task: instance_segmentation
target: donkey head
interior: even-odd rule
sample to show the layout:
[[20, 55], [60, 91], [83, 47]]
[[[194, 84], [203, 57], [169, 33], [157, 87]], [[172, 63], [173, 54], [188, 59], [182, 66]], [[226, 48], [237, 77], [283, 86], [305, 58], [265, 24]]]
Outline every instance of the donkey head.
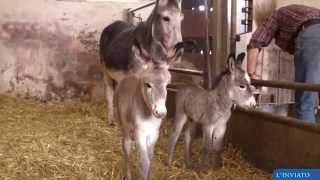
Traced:
[[231, 55], [228, 60], [228, 64], [227, 68], [230, 73], [229, 79], [229, 94], [233, 102], [238, 105], [247, 106], [251, 107], [256, 105], [256, 102], [254, 97], [255, 89], [251, 84], [251, 81], [247, 72], [242, 69], [241, 66], [243, 60], [245, 56], [245, 53], [241, 53], [240, 56], [239, 54], [236, 60], [235, 57]]
[[181, 11], [181, 1], [183, 0], [157, 0], [155, 9], [154, 10], [152, 16], [152, 38], [160, 42], [162, 46], [166, 49], [173, 49], [177, 43], [181, 42], [182, 40], [181, 27], [181, 22], [183, 19], [183, 15]]
[[144, 101], [152, 115], [153, 115], [158, 118], [163, 118], [167, 115], [167, 110], [165, 104], [167, 95], [167, 91], [166, 86], [170, 83], [171, 77], [170, 73], [168, 70], [168, 65], [164, 65], [163, 64], [159, 65], [151, 65], [147, 67], [140, 77], [140, 86]]

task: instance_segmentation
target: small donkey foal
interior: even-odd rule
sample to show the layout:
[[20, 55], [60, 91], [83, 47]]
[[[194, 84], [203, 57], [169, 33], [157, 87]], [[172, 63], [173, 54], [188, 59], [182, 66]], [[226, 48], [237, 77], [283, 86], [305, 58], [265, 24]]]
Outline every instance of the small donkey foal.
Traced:
[[175, 145], [182, 130], [186, 122], [188, 121], [187, 127], [185, 131], [185, 162], [187, 166], [190, 166], [191, 158], [191, 141], [192, 131], [198, 123], [202, 126], [203, 136], [203, 144], [202, 157], [199, 164], [198, 170], [202, 170], [203, 163], [207, 157], [208, 151], [213, 152], [213, 167], [218, 168], [222, 166], [221, 154], [223, 139], [226, 129], [227, 122], [231, 115], [231, 108], [233, 104], [249, 106], [254, 106], [256, 102], [253, 95], [253, 88], [250, 84], [250, 79], [247, 73], [241, 69], [240, 65], [246, 54], [242, 53], [238, 57], [236, 62], [233, 56], [230, 56], [228, 60], [228, 66], [225, 72], [221, 73], [217, 80], [214, 88], [210, 90], [206, 90], [200, 87], [194, 86], [189, 86], [179, 90], [176, 95], [176, 100], [175, 129], [171, 136], [168, 151], [168, 157], [167, 164], [171, 165]]
[[140, 169], [141, 179], [146, 180], [150, 178], [150, 169], [154, 151], [155, 144], [158, 138], [160, 128], [162, 120], [167, 114], [165, 103], [167, 94], [166, 86], [171, 81], [171, 76], [168, 70], [168, 64], [152, 64], [144, 71], [140, 75], [128, 77], [121, 81], [116, 92], [115, 100], [118, 118], [124, 135], [123, 139], [124, 165], [124, 169], [125, 179], [132, 180], [129, 162], [132, 143], [133, 139], [138, 146], [140, 159]]

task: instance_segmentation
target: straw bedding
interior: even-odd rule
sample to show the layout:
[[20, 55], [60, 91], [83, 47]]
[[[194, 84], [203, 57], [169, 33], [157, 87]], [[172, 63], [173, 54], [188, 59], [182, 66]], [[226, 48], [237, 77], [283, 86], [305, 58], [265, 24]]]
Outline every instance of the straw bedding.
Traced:
[[[8, 97], [0, 96], [0, 179], [111, 179], [122, 179], [121, 133], [117, 126], [111, 127], [106, 125], [105, 106], [104, 102], [83, 102], [76, 100], [59, 103], [40, 103], [29, 100], [22, 100]], [[203, 173], [199, 175], [194, 171], [190, 169], [186, 169], [183, 164], [183, 148], [182, 141], [179, 141], [176, 149], [173, 166], [167, 167], [163, 164], [167, 156], [166, 149], [168, 141], [168, 135], [171, 131], [171, 124], [169, 119], [163, 125], [161, 134], [156, 148], [152, 179], [229, 179], [270, 179], [271, 175], [255, 168], [247, 162], [241, 156], [241, 152], [235, 149], [230, 145], [226, 145], [223, 157], [224, 165], [222, 169], [217, 171], [213, 171], [209, 168]], [[138, 177], [137, 153], [134, 149], [132, 161], [134, 177]], [[197, 159], [200, 143], [198, 140], [194, 142], [194, 154], [193, 159]]]

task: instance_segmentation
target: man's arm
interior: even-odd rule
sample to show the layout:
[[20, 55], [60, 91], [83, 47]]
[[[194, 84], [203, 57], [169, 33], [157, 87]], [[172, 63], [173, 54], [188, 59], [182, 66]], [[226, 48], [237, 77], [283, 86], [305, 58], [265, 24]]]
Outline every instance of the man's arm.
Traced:
[[279, 28], [277, 20], [277, 18], [278, 14], [277, 11], [273, 12], [271, 16], [266, 19], [261, 26], [259, 26], [255, 32], [253, 34], [249, 43], [247, 47], [247, 70], [251, 78], [256, 79], [261, 79], [261, 74], [258, 74], [256, 71], [257, 62], [260, 49], [269, 45]]
[[258, 62], [259, 49], [257, 48], [251, 48], [253, 49], [248, 49], [247, 52], [247, 72], [248, 72], [250, 77], [254, 79], [261, 79], [261, 74], [259, 74], [256, 72], [257, 60]]

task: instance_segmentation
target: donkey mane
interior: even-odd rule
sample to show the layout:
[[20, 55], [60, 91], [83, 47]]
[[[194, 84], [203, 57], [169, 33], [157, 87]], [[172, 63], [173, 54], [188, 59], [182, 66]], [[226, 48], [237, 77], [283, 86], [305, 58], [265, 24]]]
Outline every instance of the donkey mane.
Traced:
[[226, 69], [218, 75], [212, 82], [212, 89], [215, 89], [219, 84], [224, 76], [230, 74], [230, 71], [227, 69]]

